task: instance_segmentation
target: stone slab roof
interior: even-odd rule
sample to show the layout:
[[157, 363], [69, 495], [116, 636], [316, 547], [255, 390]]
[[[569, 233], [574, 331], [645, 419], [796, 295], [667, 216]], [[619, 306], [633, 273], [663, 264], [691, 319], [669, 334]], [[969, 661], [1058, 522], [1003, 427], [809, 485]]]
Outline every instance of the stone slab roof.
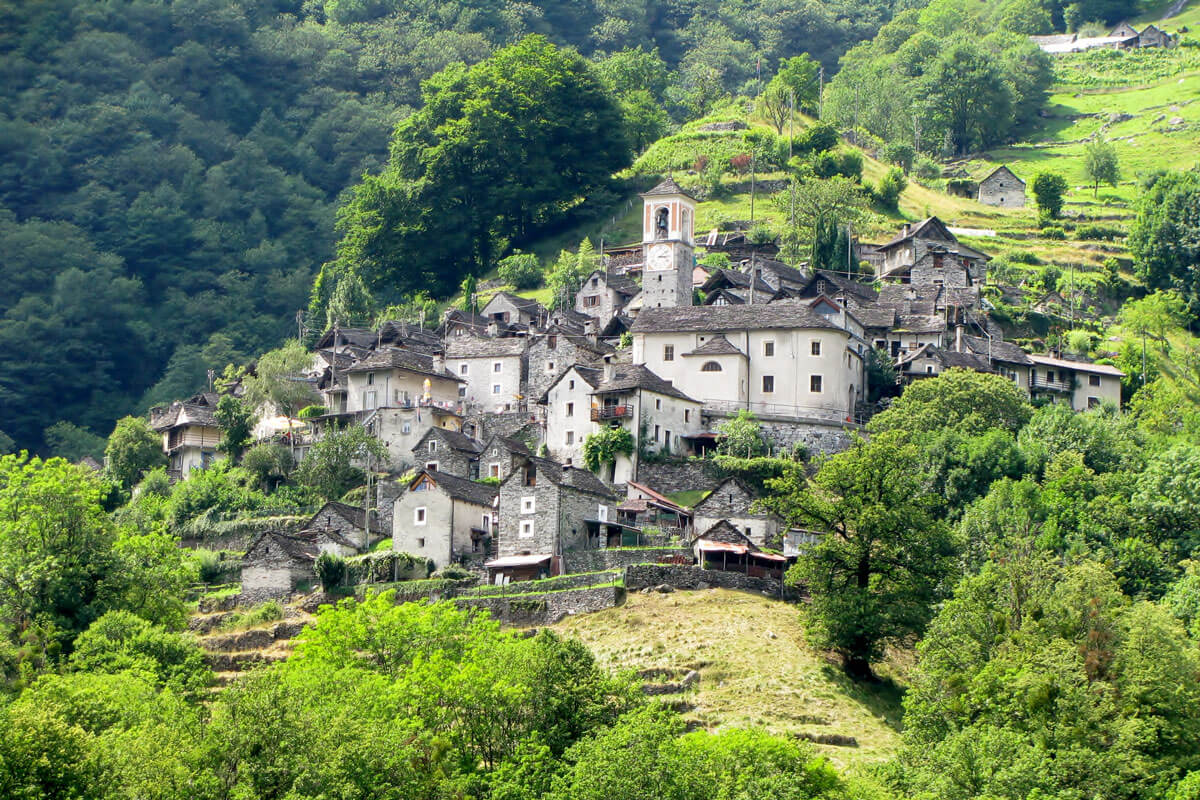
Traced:
[[433, 482], [449, 496], [455, 499], [481, 506], [491, 508], [498, 493], [497, 487], [458, 477], [434, 470], [423, 470], [409, 485], [410, 490], [422, 476], [428, 476]]
[[643, 309], [636, 318], [632, 329], [633, 333], [678, 332], [715, 332], [733, 330], [793, 329], [800, 328], [841, 329], [810, 308], [805, 301], [786, 300], [767, 304], [716, 306], [695, 306]]
[[684, 190], [674, 181], [672, 177], [668, 177], [648, 191], [641, 195], [643, 197], [666, 195], [673, 195], [677, 194], [686, 196], [693, 199], [691, 195]]
[[415, 446], [414, 450], [430, 438], [437, 438], [445, 443], [452, 449], [474, 455], [482, 452], [483, 448], [482, 444], [463, 433], [435, 426], [431, 428], [420, 438]]
[[678, 398], [692, 402], [697, 402], [643, 365], [622, 365], [613, 368], [611, 378], [607, 379], [602, 377], [592, 393], [597, 395], [624, 392], [640, 389]]
[[176, 401], [167, 406], [162, 406], [151, 409], [150, 418], [152, 428], [158, 431], [164, 431], [175, 427], [192, 426], [219, 427], [215, 417], [215, 412], [219, 397], [216, 393], [207, 392], [195, 395], [184, 401]]
[[964, 336], [963, 340], [964, 346], [973, 352], [986, 358], [990, 355], [992, 360], [1013, 364], [1029, 366], [1034, 363], [1027, 353], [1014, 343], [995, 340], [990, 341], [984, 337]]
[[686, 356], [734, 355], [744, 355], [744, 353], [729, 341], [724, 335], [718, 334], [707, 341], [702, 345], [690, 352], [682, 355]]
[[346, 370], [347, 373], [353, 373], [397, 369], [453, 380], [460, 383], [464, 381], [443, 368], [439, 371], [434, 370], [434, 361], [433, 356], [405, 349], [390, 348], [385, 350], [378, 351]]
[[483, 337], [472, 335], [450, 337], [446, 340], [445, 352], [446, 358], [476, 358], [520, 356], [525, 352], [527, 341], [524, 337], [505, 337], [499, 338]]
[[314, 562], [318, 554], [315, 534], [311, 532], [303, 532], [292, 534], [268, 530], [260, 533], [249, 545], [242, 559], [244, 563], [251, 562], [265, 554], [265, 548], [274, 546], [280, 549], [290, 558], [299, 562]]

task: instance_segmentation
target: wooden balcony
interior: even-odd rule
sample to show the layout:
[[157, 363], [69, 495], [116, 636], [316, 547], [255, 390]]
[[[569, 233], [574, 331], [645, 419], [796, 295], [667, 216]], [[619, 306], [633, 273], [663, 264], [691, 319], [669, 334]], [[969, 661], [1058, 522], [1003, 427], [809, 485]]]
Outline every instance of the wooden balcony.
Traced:
[[1050, 380], [1042, 376], [1038, 376], [1034, 375], [1031, 379], [1031, 389], [1035, 390], [1059, 392], [1072, 392], [1074, 388], [1074, 379], [1062, 380]]
[[632, 417], [632, 406], [628, 405], [612, 405], [614, 406], [593, 407], [590, 411], [590, 415], [591, 421], [595, 422]]

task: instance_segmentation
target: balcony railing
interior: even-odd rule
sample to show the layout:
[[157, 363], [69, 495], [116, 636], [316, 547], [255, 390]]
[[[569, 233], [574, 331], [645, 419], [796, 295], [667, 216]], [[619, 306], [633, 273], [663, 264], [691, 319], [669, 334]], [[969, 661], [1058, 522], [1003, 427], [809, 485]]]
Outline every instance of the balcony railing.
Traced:
[[628, 418], [632, 416], [632, 406], [628, 405], [616, 405], [612, 406], [595, 407], [591, 408], [591, 421], [597, 422], [599, 421], [624, 418]]
[[1031, 378], [1031, 388], [1035, 390], [1039, 390], [1065, 392], [1070, 392], [1074, 390], [1074, 382], [1071, 380], [1050, 380], [1046, 378], [1035, 376]]
[[813, 407], [761, 402], [752, 402], [711, 399], [704, 399], [702, 402], [704, 414], [726, 415], [731, 416], [744, 409], [749, 411], [760, 417], [778, 418], [790, 421], [845, 426], [860, 426], [866, 422], [866, 416], [859, 411], [849, 416], [838, 411]]

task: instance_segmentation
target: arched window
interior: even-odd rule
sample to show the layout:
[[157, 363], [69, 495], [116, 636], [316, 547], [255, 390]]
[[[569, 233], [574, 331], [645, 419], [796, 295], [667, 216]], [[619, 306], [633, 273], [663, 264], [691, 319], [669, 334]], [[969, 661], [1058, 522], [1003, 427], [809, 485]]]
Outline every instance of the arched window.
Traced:
[[722, 372], [722, 367], [718, 362], [712, 361], [708, 361], [703, 364], [701, 368], [701, 372]]

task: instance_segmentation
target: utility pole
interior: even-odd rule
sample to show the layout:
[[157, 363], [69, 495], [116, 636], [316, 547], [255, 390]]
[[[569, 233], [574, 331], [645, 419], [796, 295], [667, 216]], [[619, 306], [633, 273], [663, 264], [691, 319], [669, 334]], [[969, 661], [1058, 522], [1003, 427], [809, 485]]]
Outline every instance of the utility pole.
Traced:
[[818, 120], [820, 121], [823, 116], [823, 91], [824, 75], [825, 71], [823, 65], [819, 69], [819, 79], [818, 102]]
[[912, 117], [914, 136], [914, 151], [919, 154], [920, 152], [920, 142], [921, 130], [919, 114], [914, 113]]

